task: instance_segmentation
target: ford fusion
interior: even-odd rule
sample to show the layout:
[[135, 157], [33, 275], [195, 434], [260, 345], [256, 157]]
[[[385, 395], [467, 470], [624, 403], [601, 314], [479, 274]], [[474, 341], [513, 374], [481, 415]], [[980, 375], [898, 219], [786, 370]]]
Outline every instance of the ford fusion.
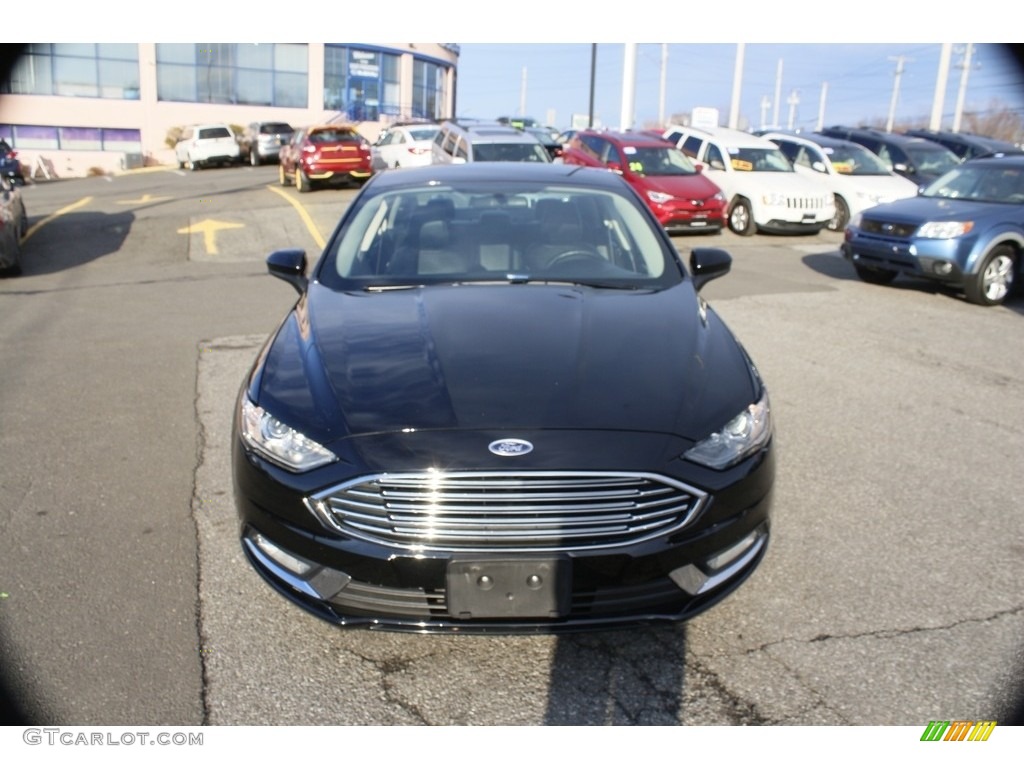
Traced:
[[284, 596], [337, 625], [414, 631], [555, 632], [687, 619], [721, 600], [750, 576], [766, 552], [774, 468], [772, 426], [766, 389], [748, 355], [697, 290], [730, 269], [729, 255], [717, 249], [693, 249], [687, 267], [645, 203], [619, 176], [599, 170], [556, 164], [473, 163], [379, 174], [359, 191], [310, 274], [302, 250], [271, 253], [268, 270], [295, 286], [300, 297], [262, 349], [239, 394], [234, 425], [234, 476], [242, 548], [255, 570]]

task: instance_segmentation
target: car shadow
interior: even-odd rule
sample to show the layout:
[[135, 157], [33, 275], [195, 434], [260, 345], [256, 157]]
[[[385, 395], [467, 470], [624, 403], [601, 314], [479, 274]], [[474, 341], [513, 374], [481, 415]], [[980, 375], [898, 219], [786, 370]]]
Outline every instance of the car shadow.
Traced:
[[686, 632], [685, 624], [642, 627], [632, 630], [564, 635], [558, 637], [551, 669], [544, 725], [679, 725], [683, 714]]
[[[856, 282], [860, 281], [852, 265], [844, 259], [836, 257], [835, 252], [809, 254], [801, 259], [804, 265], [818, 273], [832, 279]], [[957, 301], [966, 302], [963, 291], [937, 282], [900, 275], [891, 285], [878, 287], [888, 290], [902, 290], [937, 296], [943, 296]], [[1005, 300], [1002, 306], [1024, 316], [1024, 285], [1018, 283], [1012, 295]]]
[[135, 219], [131, 211], [112, 214], [93, 212], [82, 212], [70, 213], [50, 221], [46, 225], [33, 230], [36, 225], [31, 216], [29, 229], [21, 244], [22, 276], [52, 274], [79, 266], [119, 251], [124, 243]]

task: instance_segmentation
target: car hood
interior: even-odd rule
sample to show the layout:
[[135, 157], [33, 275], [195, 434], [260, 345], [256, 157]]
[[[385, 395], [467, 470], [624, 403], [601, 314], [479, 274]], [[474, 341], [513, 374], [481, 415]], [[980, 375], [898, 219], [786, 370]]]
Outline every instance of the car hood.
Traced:
[[759, 383], [744, 351], [711, 308], [702, 307], [688, 280], [672, 288], [656, 292], [529, 284], [435, 286], [377, 292], [338, 292], [313, 282], [266, 348], [250, 382], [250, 396], [281, 420], [323, 444], [357, 435], [432, 430], [613, 430], [666, 433], [696, 441], [719, 428], [758, 396]]
[[873, 220], [885, 220], [902, 223], [915, 224], [931, 221], [951, 221], [965, 219], [1005, 218], [1010, 221], [1019, 216], [1020, 206], [998, 203], [990, 203], [960, 199], [925, 197], [917, 196], [873, 207], [864, 211], [864, 216]]
[[831, 193], [825, 183], [819, 180], [805, 177], [797, 172], [770, 172], [752, 171], [734, 172], [712, 171], [713, 175], [712, 180], [730, 195], [741, 194], [747, 197], [759, 196], [764, 193], [774, 193], [786, 195], [795, 195], [826, 196], [831, 200]]
[[711, 197], [720, 191], [719, 187], [701, 174], [694, 175], [650, 176], [641, 177], [637, 184], [640, 189], [661, 192], [678, 198], [703, 200]]

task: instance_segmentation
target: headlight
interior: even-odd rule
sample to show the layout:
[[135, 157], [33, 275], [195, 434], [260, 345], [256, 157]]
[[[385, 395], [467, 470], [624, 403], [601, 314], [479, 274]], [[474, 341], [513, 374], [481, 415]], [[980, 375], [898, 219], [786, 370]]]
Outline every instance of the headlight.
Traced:
[[242, 439], [246, 446], [278, 465], [293, 472], [304, 472], [334, 461], [338, 459], [332, 452], [293, 429], [244, 397], [242, 402], [240, 431]]
[[787, 203], [787, 199], [786, 196], [778, 193], [764, 193], [761, 199], [764, 204], [770, 206], [784, 207]]
[[726, 200], [725, 196], [723, 192], [717, 192], [708, 200], [724, 203]]
[[961, 222], [927, 222], [920, 227], [917, 232], [917, 236], [924, 238], [935, 239], [948, 239], [962, 236], [970, 232], [973, 229], [974, 221], [963, 221]]
[[672, 195], [660, 192], [652, 191], [647, 191], [646, 193], [649, 199], [655, 203], [662, 204], [667, 202], [672, 199]]
[[750, 405], [731, 420], [720, 430], [711, 434], [684, 454], [682, 458], [719, 470], [727, 468], [759, 450], [769, 441], [772, 431], [768, 396], [766, 392], [758, 402]]

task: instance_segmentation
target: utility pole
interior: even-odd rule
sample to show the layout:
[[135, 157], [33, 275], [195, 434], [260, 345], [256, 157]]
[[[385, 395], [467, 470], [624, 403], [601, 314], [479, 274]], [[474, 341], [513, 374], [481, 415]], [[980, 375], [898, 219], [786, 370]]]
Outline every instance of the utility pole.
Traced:
[[776, 128], [780, 127], [779, 110], [781, 102], [781, 94], [783, 67], [783, 59], [778, 60], [775, 92], [773, 118], [771, 127]]
[[943, 43], [941, 49], [940, 60], [935, 92], [929, 126], [929, 130], [936, 131], [941, 130], [942, 114], [952, 51], [952, 43]]
[[668, 44], [662, 43], [662, 49], [660, 79], [659, 103], [658, 124], [660, 128], [664, 128], [665, 124], [666, 92], [668, 61]]
[[633, 127], [635, 108], [635, 89], [636, 67], [638, 43], [625, 43], [623, 74], [623, 85], [620, 118], [620, 130], [624, 131]]
[[973, 44], [968, 43], [964, 53], [964, 58], [960, 66], [962, 70], [957, 100], [952, 128], [953, 132], [959, 132], [960, 130], [963, 108], [965, 99], [973, 49]]
[[595, 92], [596, 69], [597, 49], [597, 44], [593, 42], [591, 52], [590, 84], [589, 99], [588, 128], [593, 128], [594, 124]]
[[521, 87], [519, 111], [519, 116], [526, 116], [526, 104], [527, 82], [527, 68], [523, 67], [522, 72]]
[[793, 90], [787, 99], [787, 103], [789, 106], [789, 113], [787, 129], [793, 130], [795, 122], [796, 108], [800, 103], [799, 93], [797, 90]]
[[745, 43], [738, 43], [734, 72], [732, 95], [728, 127], [734, 129], [738, 128], [740, 100], [742, 80], [742, 72], [744, 63]]
[[820, 132], [824, 125], [825, 106], [828, 88], [828, 84], [827, 81], [822, 83], [821, 92], [819, 102], [819, 111], [815, 130]]
[[767, 122], [767, 112], [770, 108], [772, 104], [771, 101], [767, 95], [763, 95], [760, 104], [760, 127], [763, 129], [768, 127]]
[[887, 123], [887, 132], [892, 132], [894, 125], [896, 108], [898, 99], [899, 87], [905, 61], [911, 60], [902, 55], [897, 57], [889, 57], [889, 60], [893, 60], [897, 61], [897, 67], [895, 73], [894, 86], [892, 95]]

